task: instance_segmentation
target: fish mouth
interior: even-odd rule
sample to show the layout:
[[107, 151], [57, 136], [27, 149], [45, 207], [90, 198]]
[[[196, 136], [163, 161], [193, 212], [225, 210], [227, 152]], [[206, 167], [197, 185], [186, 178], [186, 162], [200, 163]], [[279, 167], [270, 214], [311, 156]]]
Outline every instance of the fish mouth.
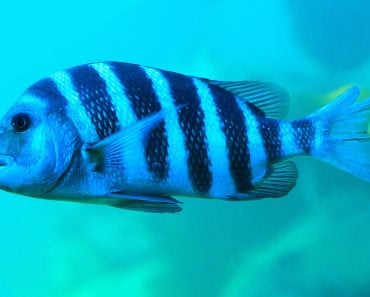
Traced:
[[6, 154], [0, 154], [0, 167], [3, 167], [11, 165], [14, 161], [14, 157], [11, 156]]

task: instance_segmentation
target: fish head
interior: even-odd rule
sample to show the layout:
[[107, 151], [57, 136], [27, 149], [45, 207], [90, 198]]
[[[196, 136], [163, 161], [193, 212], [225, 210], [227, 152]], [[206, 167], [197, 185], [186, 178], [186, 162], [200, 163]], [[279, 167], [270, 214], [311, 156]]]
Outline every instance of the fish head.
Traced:
[[55, 186], [67, 169], [70, 163], [76, 147], [76, 133], [67, 118], [64, 116], [61, 104], [54, 104], [52, 99], [56, 99], [52, 92], [44, 92], [49, 98], [42, 98], [25, 92], [20, 98], [10, 109], [0, 121], [0, 189], [19, 194], [36, 197], [41, 197]]

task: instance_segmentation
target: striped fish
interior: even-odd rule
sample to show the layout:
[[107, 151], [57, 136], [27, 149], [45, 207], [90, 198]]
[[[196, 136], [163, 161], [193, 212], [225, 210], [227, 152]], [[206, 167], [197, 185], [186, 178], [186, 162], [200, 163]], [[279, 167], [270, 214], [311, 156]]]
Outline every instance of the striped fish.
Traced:
[[132, 64], [116, 62], [103, 62], [83, 65], [57, 72], [29, 87], [3, 118], [0, 124], [0, 188], [12, 192], [40, 198], [103, 204], [121, 208], [151, 212], [176, 212], [182, 210], [174, 196], [214, 198], [229, 200], [249, 200], [284, 196], [295, 186], [298, 174], [295, 164], [287, 159], [301, 155], [309, 155], [328, 162], [366, 180], [370, 180], [369, 136], [367, 132], [370, 99], [358, 102], [359, 88], [352, 87], [327, 106], [303, 119], [290, 121], [282, 119], [288, 111], [288, 93], [272, 83], [249, 81], [230, 82], [210, 80]]

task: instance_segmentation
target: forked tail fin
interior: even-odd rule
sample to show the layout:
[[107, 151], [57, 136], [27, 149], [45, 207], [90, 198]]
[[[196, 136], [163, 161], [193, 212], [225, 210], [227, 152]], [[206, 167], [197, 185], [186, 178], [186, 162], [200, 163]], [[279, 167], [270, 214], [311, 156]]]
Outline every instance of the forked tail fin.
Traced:
[[360, 92], [359, 88], [354, 86], [339, 96], [336, 100], [312, 114], [308, 117], [315, 123], [316, 129], [313, 148], [311, 152], [314, 157], [327, 162], [364, 180], [370, 181], [370, 136], [368, 132], [368, 124], [370, 116], [370, 98], [362, 101], [357, 101]]

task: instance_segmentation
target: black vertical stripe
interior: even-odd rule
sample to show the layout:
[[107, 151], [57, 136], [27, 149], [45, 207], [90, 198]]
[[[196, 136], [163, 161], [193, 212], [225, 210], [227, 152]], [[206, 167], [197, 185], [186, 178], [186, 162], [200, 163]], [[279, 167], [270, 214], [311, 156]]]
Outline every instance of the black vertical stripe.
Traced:
[[217, 108], [218, 114], [222, 124], [222, 128], [226, 139], [230, 171], [232, 177], [236, 188], [239, 193], [244, 193], [251, 189], [252, 185], [251, 182], [250, 153], [247, 145], [248, 141], [247, 129], [245, 125], [245, 117], [242, 111], [239, 107], [235, 97], [233, 94], [217, 86], [209, 85], [211, 91], [213, 95]]
[[210, 191], [212, 184], [212, 180], [211, 163], [208, 156], [208, 147], [207, 138], [205, 130], [204, 117], [204, 113], [200, 105], [200, 99], [192, 78], [180, 74], [164, 71], [161, 72], [167, 80], [169, 84], [172, 96], [177, 106], [182, 106], [178, 110], [178, 115], [179, 123], [185, 138], [185, 143], [188, 155], [187, 159], [188, 175], [194, 190], [201, 195], [206, 195]]
[[305, 119], [301, 120], [291, 121], [292, 128], [294, 129], [294, 138], [297, 145], [302, 151], [303, 152], [307, 154], [311, 153], [314, 137], [315, 139], [315, 131], [316, 131], [315, 127], [313, 123], [310, 119]]
[[[125, 90], [127, 96], [131, 103], [132, 108], [138, 119], [141, 119], [147, 116], [160, 111], [161, 107], [151, 80], [140, 66], [132, 64], [122, 63], [116, 63], [112, 62], [110, 65], [112, 70], [119, 79]], [[153, 174], [154, 178], [158, 180], [165, 180], [168, 176], [169, 171], [168, 152], [168, 140], [164, 122], [161, 122], [150, 134], [145, 143], [145, 152], [149, 171]]]
[[[30, 95], [34, 96], [47, 103], [48, 107], [55, 111], [59, 113], [64, 122], [71, 121], [68, 116], [66, 112], [66, 108], [68, 104], [68, 100], [59, 90], [58, 86], [56, 82], [50, 78], [46, 78], [34, 84], [27, 89], [26, 93]], [[82, 143], [81, 137], [77, 127], [71, 126], [70, 128], [74, 130], [73, 132], [70, 131], [68, 132], [75, 133], [75, 139], [76, 143]]]
[[52, 104], [55, 109], [56, 105], [58, 107], [63, 110], [64, 110], [67, 104], [67, 100], [60, 92], [57, 85], [53, 80], [49, 78], [46, 78], [34, 84], [27, 89], [27, 93], [34, 96], [46, 101], [50, 104]]
[[269, 119], [265, 118], [261, 118], [259, 122], [259, 130], [263, 139], [264, 145], [266, 151], [268, 163], [272, 163], [280, 160], [282, 156], [282, 145], [280, 137], [280, 125], [278, 120]]
[[106, 83], [95, 69], [88, 65], [82, 65], [68, 70], [75, 90], [79, 94], [79, 98], [94, 126], [100, 140], [118, 131], [118, 119], [113, 105], [112, 104], [112, 99], [107, 89]]

